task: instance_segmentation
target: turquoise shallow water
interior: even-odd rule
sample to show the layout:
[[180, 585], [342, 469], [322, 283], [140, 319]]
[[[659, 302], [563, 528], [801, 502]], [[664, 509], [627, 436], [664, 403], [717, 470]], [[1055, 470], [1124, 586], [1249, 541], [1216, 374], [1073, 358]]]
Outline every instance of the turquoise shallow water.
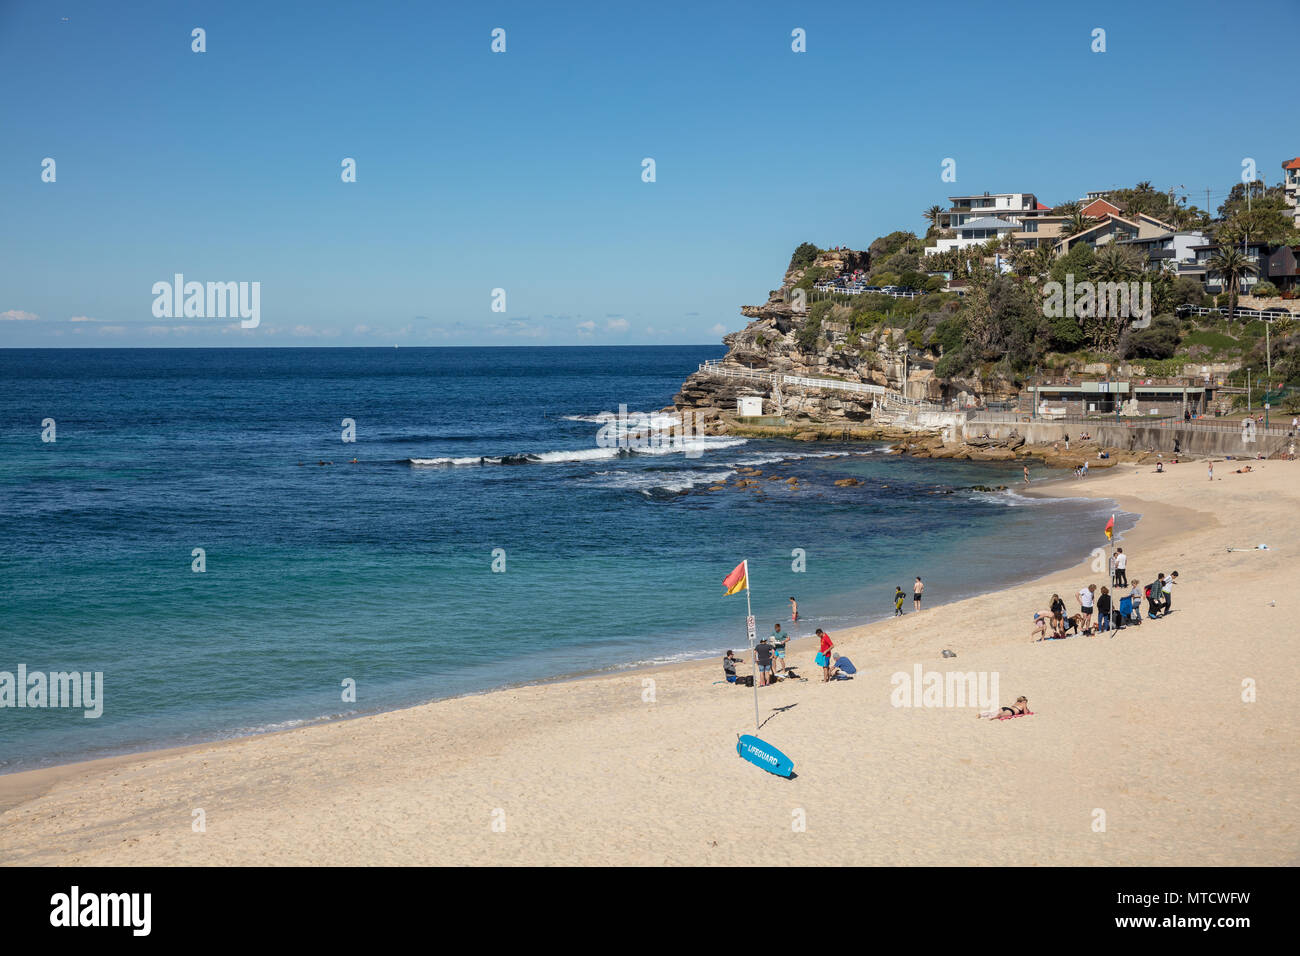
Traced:
[[[0, 670], [104, 672], [104, 715], [91, 721], [75, 710], [0, 708], [0, 771], [240, 734], [384, 709], [524, 681], [711, 654], [744, 643], [744, 597], [722, 598], [720, 580], [743, 558], [749, 558], [760, 629], [788, 617], [787, 596], [800, 598], [802, 634], [886, 616], [894, 586], [924, 576], [929, 603], [952, 600], [1073, 563], [1096, 544], [1108, 508], [1089, 501], [1042, 501], [966, 490], [972, 484], [1015, 484], [1020, 466], [906, 459], [869, 446], [708, 439], [700, 453], [625, 454], [597, 446], [597, 413], [619, 407], [648, 411], [667, 404], [685, 376], [722, 347], [544, 349], [0, 350]], [[800, 480], [801, 489], [763, 481], [764, 494], [706, 489], [746, 465]], [[45, 418], [56, 420], [57, 441], [40, 441]], [[341, 441], [345, 417], [356, 421], [356, 443]], [[206, 571], [192, 571], [194, 548], [205, 551]], [[806, 553], [806, 571], [792, 570], [794, 548]], [[343, 681], [356, 681], [356, 701], [343, 700]], [[851, 475], [863, 484], [839, 489], [832, 482]]]

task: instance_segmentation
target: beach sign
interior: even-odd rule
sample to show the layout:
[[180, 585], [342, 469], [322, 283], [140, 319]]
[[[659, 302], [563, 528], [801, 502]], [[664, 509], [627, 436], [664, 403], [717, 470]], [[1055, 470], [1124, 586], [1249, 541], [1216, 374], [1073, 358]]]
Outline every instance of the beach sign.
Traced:
[[741, 757], [773, 774], [788, 778], [793, 774], [793, 764], [791, 759], [770, 744], [752, 735], [743, 735], [738, 738], [737, 752]]

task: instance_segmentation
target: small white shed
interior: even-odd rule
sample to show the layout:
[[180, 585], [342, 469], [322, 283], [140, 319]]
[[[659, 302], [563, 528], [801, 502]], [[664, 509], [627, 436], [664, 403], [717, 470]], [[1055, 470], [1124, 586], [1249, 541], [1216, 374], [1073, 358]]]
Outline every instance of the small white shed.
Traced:
[[763, 400], [761, 396], [747, 396], [738, 398], [737, 409], [739, 417], [759, 417], [763, 415], [762, 406]]

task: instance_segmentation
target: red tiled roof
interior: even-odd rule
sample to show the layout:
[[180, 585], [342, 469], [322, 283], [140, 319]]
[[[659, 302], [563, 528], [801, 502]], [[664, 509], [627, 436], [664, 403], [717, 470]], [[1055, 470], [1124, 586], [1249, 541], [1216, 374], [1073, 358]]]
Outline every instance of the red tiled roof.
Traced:
[[1283, 163], [1281, 168], [1288, 169], [1300, 168], [1300, 157], [1296, 157]]
[[1041, 203], [1037, 203], [1036, 209], [1041, 210], [1050, 210], [1052, 207], [1047, 206]]

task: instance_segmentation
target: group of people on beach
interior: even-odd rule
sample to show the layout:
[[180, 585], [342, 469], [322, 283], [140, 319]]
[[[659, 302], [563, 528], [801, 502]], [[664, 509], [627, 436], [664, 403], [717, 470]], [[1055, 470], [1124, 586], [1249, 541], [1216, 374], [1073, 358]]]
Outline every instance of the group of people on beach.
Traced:
[[[791, 633], [782, 630], [781, 624], [777, 623], [771, 636], [760, 641], [754, 647], [755, 661], [759, 686], [767, 686], [784, 676], [798, 676], [787, 664], [786, 648]], [[851, 679], [856, 673], [856, 667], [847, 657], [834, 651], [834, 642], [822, 628], [816, 628], [815, 635], [820, 641], [814, 664], [822, 669], [822, 682]], [[723, 657], [724, 676], [727, 683], [744, 683], [747, 679], [737, 675], [736, 664], [745, 662], [729, 649]], [[921, 577], [917, 576], [914, 581], [912, 598], [915, 611], [920, 612], [925, 585]], [[902, 616], [906, 596], [901, 586], [897, 586], [894, 595], [894, 616]], [[797, 598], [790, 596], [791, 623], [799, 621]]]
[[[1076, 597], [1080, 610], [1071, 614], [1060, 594], [1053, 594], [1049, 603], [1049, 610], [1034, 612], [1031, 638], [1036, 641], [1058, 639], [1073, 635], [1092, 636], [1142, 622], [1141, 602], [1147, 600], [1147, 619], [1156, 619], [1172, 612], [1172, 589], [1177, 582], [1178, 572], [1158, 572], [1154, 580], [1145, 587], [1135, 582], [1130, 588], [1127, 576], [1127, 556], [1120, 547], [1110, 557], [1111, 582], [1109, 586], [1087, 585], [1081, 588]], [[1130, 603], [1127, 612], [1123, 607], [1126, 600]]]
[[[795, 671], [787, 663], [787, 645], [791, 634], [787, 631], [783, 631], [780, 623], [775, 623], [772, 635], [757, 642], [754, 647], [758, 686], [767, 686], [781, 679], [800, 679]], [[814, 658], [814, 664], [822, 669], [822, 682], [851, 679], [856, 673], [856, 667], [846, 656], [834, 651], [834, 641], [822, 628], [816, 628], [815, 635], [819, 640], [818, 652]], [[745, 683], [749, 680], [737, 674], [736, 665], [745, 662], [729, 649], [723, 657], [724, 676], [727, 683]], [[797, 606], [792, 597], [792, 620], [797, 620]]]

